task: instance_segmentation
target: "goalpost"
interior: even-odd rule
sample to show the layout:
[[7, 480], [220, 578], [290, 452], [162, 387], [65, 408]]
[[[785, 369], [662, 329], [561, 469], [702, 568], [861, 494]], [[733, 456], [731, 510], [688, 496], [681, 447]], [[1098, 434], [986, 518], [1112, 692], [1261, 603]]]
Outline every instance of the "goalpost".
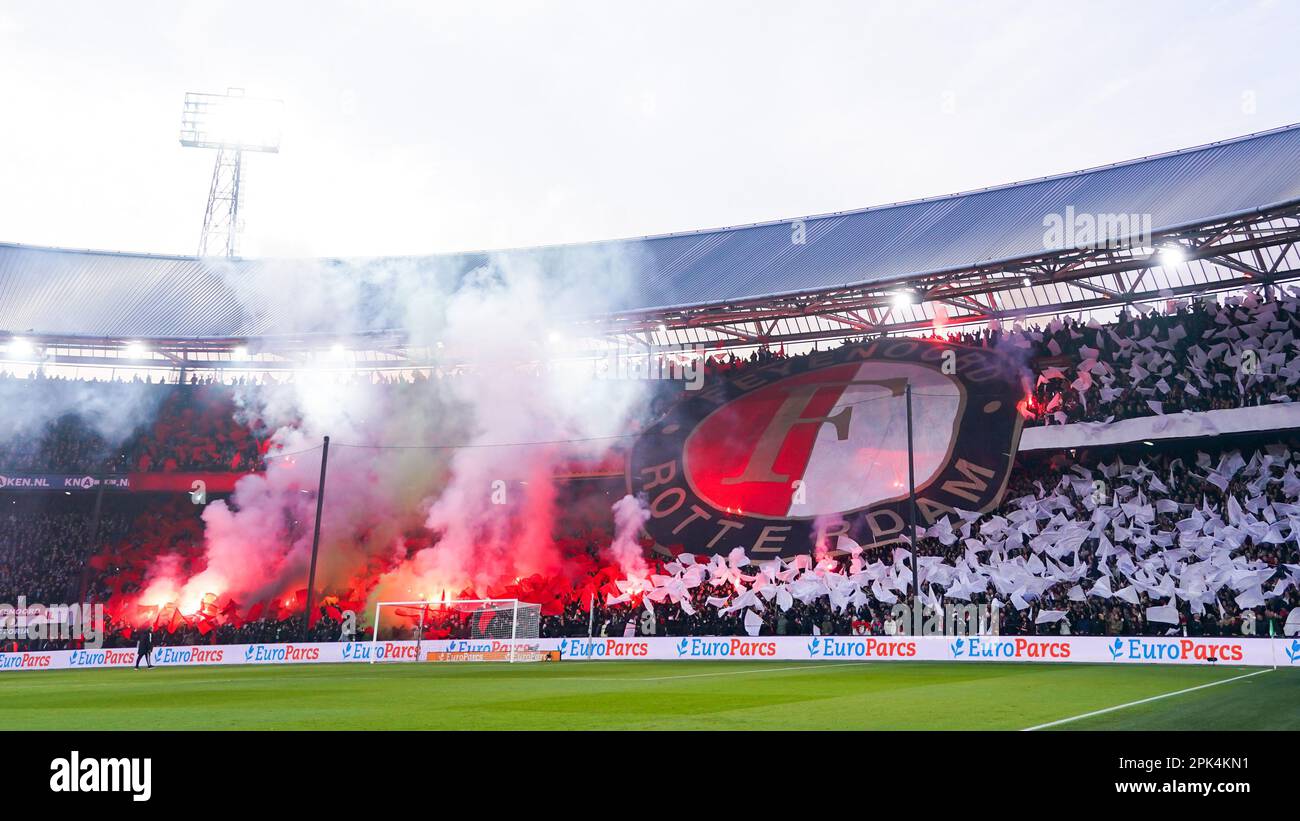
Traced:
[[[440, 654], [437, 660], [456, 661], [539, 661], [546, 655], [533, 651], [519, 651], [517, 642], [540, 638], [541, 605], [514, 599], [477, 599], [441, 601], [381, 601], [376, 603], [372, 628], [370, 661], [404, 660], [420, 661], [426, 635], [431, 631], [450, 639], [484, 643], [461, 651]], [[415, 640], [414, 658], [390, 659], [379, 658], [379, 641]]]

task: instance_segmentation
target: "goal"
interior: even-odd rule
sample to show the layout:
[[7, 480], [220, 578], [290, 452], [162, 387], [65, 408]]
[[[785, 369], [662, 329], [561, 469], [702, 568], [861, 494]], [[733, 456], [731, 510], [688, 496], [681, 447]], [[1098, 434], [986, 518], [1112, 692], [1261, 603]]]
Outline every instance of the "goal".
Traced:
[[[370, 661], [527, 661], [542, 660], [534, 641], [540, 637], [541, 605], [514, 599], [479, 599], [442, 601], [382, 601], [375, 604]], [[414, 641], [414, 653], [380, 654], [379, 642]], [[465, 640], [464, 646], [447, 651], [425, 652], [425, 643], [435, 639]], [[521, 642], [531, 646], [520, 649]]]

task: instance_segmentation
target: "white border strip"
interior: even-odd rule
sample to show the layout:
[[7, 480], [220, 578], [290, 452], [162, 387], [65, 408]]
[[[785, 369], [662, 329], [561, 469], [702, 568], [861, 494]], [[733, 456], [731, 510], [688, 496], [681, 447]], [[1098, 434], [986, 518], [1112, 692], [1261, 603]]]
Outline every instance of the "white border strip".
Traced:
[[1018, 451], [1055, 450], [1104, 445], [1117, 445], [1149, 440], [1161, 440], [1202, 437], [1236, 433], [1284, 430], [1300, 427], [1300, 403], [1293, 402], [1196, 412], [1182, 412], [1114, 421], [1090, 423], [1086, 422], [1029, 427], [1023, 430]]

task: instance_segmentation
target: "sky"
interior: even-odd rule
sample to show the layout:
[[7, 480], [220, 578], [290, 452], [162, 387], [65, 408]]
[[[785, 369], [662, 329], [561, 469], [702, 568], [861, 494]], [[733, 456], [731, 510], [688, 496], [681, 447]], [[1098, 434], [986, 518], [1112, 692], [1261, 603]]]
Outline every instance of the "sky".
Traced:
[[368, 256], [511, 248], [712, 228], [847, 210], [995, 185], [1149, 155], [1300, 122], [1294, 53], [1300, 6], [1295, 0], [1134, 2], [723, 2], [715, 0], [632, 2], [296, 2], [0, 0], [0, 242], [173, 254], [195, 253], [215, 154], [178, 144], [183, 94], [236, 87], [285, 101], [282, 151], [245, 157], [244, 256]]

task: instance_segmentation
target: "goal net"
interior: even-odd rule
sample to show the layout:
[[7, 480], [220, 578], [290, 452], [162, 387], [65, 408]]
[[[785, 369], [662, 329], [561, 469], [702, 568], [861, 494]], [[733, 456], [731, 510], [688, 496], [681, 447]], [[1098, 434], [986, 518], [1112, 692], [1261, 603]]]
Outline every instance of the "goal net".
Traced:
[[[536, 650], [536, 641], [540, 635], [541, 605], [514, 599], [482, 599], [477, 600], [377, 602], [374, 613], [371, 661], [541, 661], [547, 655]], [[383, 653], [379, 645], [394, 642], [414, 642], [414, 651]], [[432, 643], [440, 640], [457, 640], [448, 650]]]

